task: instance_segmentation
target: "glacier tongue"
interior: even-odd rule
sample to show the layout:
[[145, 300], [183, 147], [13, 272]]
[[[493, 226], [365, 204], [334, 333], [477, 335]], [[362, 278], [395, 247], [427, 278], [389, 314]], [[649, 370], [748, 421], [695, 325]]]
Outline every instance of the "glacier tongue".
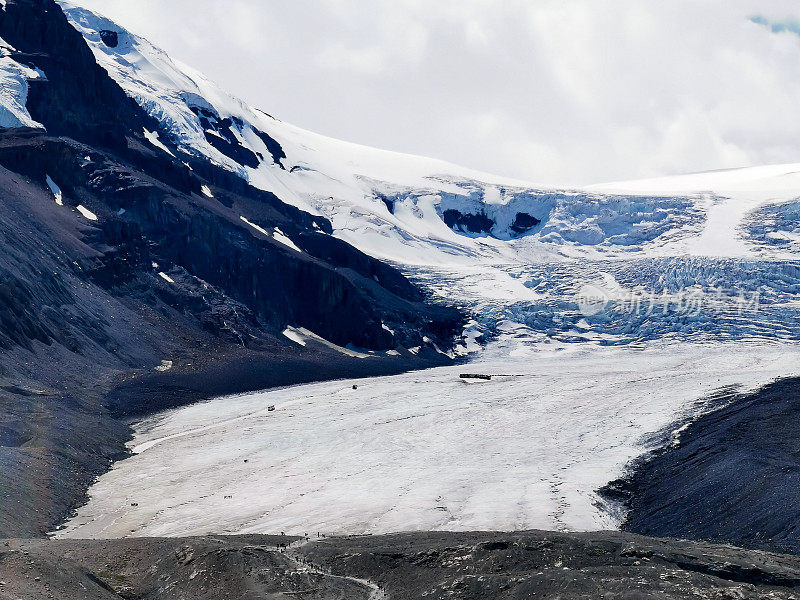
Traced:
[[119, 463], [90, 490], [91, 499], [57, 536], [68, 538], [98, 538], [280, 532], [297, 535], [319, 531], [328, 535], [427, 530], [514, 530], [529, 529], [592, 530], [614, 528], [618, 523], [596, 491], [624, 473], [625, 465], [659, 439], [653, 434], [681, 421], [709, 407], [698, 399], [733, 386], [751, 390], [775, 377], [798, 372], [798, 351], [790, 345], [747, 345], [592, 349], [578, 344], [510, 359], [501, 347], [494, 357], [468, 367], [476, 372], [517, 375], [468, 384], [458, 378], [460, 368], [450, 367], [396, 376], [315, 384], [211, 401], [157, 416], [137, 425], [132, 457]]

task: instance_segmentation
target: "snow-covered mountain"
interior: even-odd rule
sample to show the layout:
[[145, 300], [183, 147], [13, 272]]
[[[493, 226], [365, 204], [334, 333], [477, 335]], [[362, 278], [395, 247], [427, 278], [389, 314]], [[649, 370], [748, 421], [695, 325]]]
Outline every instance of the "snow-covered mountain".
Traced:
[[406, 264], [474, 264], [477, 259], [496, 261], [588, 253], [599, 257], [641, 250], [663, 254], [732, 255], [762, 254], [790, 248], [794, 236], [776, 223], [761, 232], [748, 230], [740, 237], [738, 229], [760, 206], [788, 200], [800, 187], [799, 164], [571, 190], [547, 188], [477, 172], [441, 161], [373, 149], [329, 138], [289, 125], [233, 97], [193, 69], [174, 60], [147, 41], [97, 14], [61, 1], [69, 20], [84, 36], [99, 62], [119, 85], [160, 123], [160, 132], [149, 134], [155, 145], [160, 139], [180, 154], [202, 155], [299, 208], [330, 218], [337, 235], [373, 255]]
[[[482, 329], [494, 329], [507, 322], [523, 326], [532, 339], [626, 343], [676, 335], [690, 339], [799, 337], [793, 297], [799, 278], [794, 262], [800, 245], [800, 165], [790, 164], [568, 189], [547, 188], [465, 169], [442, 161], [384, 151], [335, 140], [294, 127], [240, 101], [191, 68], [176, 61], [144, 39], [101, 16], [63, 0], [59, 3], [102, 67], [148, 117], [136, 133], [152, 152], [191, 175], [198, 161], [220, 167], [288, 204], [331, 220], [333, 235], [380, 259], [389, 260], [440, 298], [461, 304], [480, 316]], [[27, 82], [47, 80], [47, 72], [12, 59], [13, 49], [6, 43], [2, 63], [4, 120], [16, 126], [39, 126], [26, 109]], [[281, 228], [269, 231], [243, 211], [240, 225], [299, 250]], [[600, 290], [605, 310], [588, 315], [581, 308], [581, 294], [587, 287]], [[688, 320], [682, 309], [688, 298], [700, 304], [699, 313]], [[646, 296], [651, 311], [630, 315], [629, 305], [639, 306]], [[742, 304], [758, 311], [751, 319], [740, 319]], [[214, 197], [207, 185], [201, 194]]]
[[174, 60], [147, 41], [97, 14], [61, 1], [71, 23], [83, 34], [98, 61], [121, 87], [159, 122], [159, 131], [148, 134], [151, 141], [165, 152], [204, 156], [291, 204], [331, 219], [337, 235], [373, 255], [406, 264], [474, 264], [476, 260], [505, 261], [547, 254], [570, 254], [575, 248], [609, 252], [676, 243], [700, 234], [708, 200], [697, 193], [635, 195], [583, 190], [550, 189], [466, 169], [441, 161], [373, 149], [324, 137], [289, 125], [229, 95], [198, 72]]
[[[792, 296], [798, 277], [792, 264], [800, 243], [800, 210], [795, 199], [800, 193], [800, 165], [781, 165], [573, 189], [555, 189], [489, 175], [440, 161], [374, 149], [321, 136], [287, 124], [233, 97], [193, 69], [174, 60], [146, 40], [92, 12], [62, 1], [61, 6], [107, 72], [159, 125], [144, 135], [159, 152], [183, 158], [207, 158], [289, 204], [330, 219], [334, 235], [378, 258], [390, 260], [439, 296], [459, 302], [482, 316], [483, 328], [495, 328], [506, 320], [523, 325], [533, 338], [620, 343], [677, 335], [691, 338], [797, 336]], [[605, 298], [614, 301], [658, 297], [659, 319], [649, 313], [631, 318], [625, 306], [622, 314], [583, 315], [574, 301], [586, 286], [601, 287]], [[690, 321], [670, 308], [684, 302], [686, 294], [702, 295], [703, 310]], [[739, 320], [742, 298], [752, 303], [757, 294], [769, 307], [750, 323]]]
[[[72, 25], [82, 34], [100, 65], [153, 119], [154, 130], [143, 128], [144, 139], [166, 157], [186, 160], [204, 158], [236, 174], [257, 187], [272, 192], [283, 201], [332, 220], [334, 234], [374, 256], [405, 265], [475, 265], [479, 263], [526, 263], [575, 256], [598, 258], [641, 255], [654, 256], [700, 256], [750, 258], [792, 258], [800, 240], [800, 221], [794, 197], [800, 192], [800, 165], [783, 165], [575, 189], [553, 189], [489, 175], [436, 160], [378, 150], [321, 136], [287, 124], [233, 97], [193, 69], [174, 60], [150, 43], [102, 16], [63, 0], [59, 2]], [[46, 80], [47, 74], [10, 57], [12, 47], [0, 39], [0, 126], [38, 127], [26, 109], [29, 80]]]

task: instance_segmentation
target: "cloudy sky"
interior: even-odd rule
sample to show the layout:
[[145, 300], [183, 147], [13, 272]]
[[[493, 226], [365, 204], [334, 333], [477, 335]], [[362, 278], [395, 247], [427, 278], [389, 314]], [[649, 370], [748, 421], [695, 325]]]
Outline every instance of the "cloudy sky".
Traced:
[[778, 162], [800, 162], [800, 3], [793, 0], [309, 0], [79, 0], [75, 3], [100, 11], [216, 80], [227, 90], [282, 120], [331, 136], [383, 148], [436, 157], [486, 171], [544, 183], [578, 184]]

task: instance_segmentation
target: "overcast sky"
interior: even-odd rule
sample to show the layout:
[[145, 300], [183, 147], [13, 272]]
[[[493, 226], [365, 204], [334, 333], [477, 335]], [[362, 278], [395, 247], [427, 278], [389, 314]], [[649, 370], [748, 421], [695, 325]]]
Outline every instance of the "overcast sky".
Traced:
[[122, 0], [77, 0], [77, 4], [99, 11], [211, 77], [229, 91], [278, 118], [330, 136], [378, 147], [440, 158], [482, 170], [543, 183], [577, 184], [778, 162], [800, 162], [800, 3], [793, 0]]

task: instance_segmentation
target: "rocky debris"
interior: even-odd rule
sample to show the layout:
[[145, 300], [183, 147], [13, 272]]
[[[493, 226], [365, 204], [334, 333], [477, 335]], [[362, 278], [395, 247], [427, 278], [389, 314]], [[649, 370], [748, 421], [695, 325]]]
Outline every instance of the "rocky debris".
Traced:
[[254, 536], [86, 541], [0, 541], [0, 563], [4, 567], [0, 597], [72, 598], [183, 599], [206, 600], [228, 598], [247, 600], [282, 597], [410, 600], [455, 598], [494, 600], [532, 598], [568, 600], [582, 598], [632, 599], [800, 599], [800, 558], [690, 542], [650, 539], [623, 533], [568, 534], [536, 531], [511, 533], [416, 533], [388, 536], [304, 539], [281, 536]]
[[708, 540], [779, 552], [800, 553], [800, 505], [796, 502], [800, 488], [800, 462], [796, 441], [800, 435], [800, 379], [786, 379], [771, 384], [753, 393], [728, 395], [722, 407], [689, 424], [682, 430], [676, 443], [664, 444], [663, 449], [633, 465], [629, 477], [612, 483], [605, 491], [607, 496], [624, 504], [628, 510], [624, 530], [647, 535]]
[[329, 538], [305, 546], [302, 551], [312, 562], [337, 574], [364, 578], [377, 584], [393, 600], [462, 598], [466, 599], [549, 598], [562, 600], [582, 598], [712, 598], [716, 599], [775, 598], [800, 598], [800, 558], [699, 543], [646, 538], [624, 533], [598, 533], [576, 534], [544, 532], [496, 533], [434, 533], [430, 532], [369, 537]]

